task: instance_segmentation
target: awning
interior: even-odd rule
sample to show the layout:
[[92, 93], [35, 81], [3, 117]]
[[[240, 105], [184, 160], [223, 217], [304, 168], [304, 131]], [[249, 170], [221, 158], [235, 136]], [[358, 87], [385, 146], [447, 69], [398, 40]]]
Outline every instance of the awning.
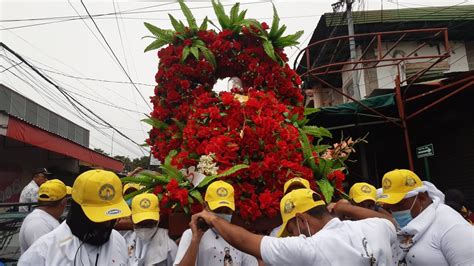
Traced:
[[[355, 102], [350, 102], [338, 105], [320, 108], [320, 111], [310, 116], [310, 124], [321, 126], [323, 126], [329, 129], [336, 129], [350, 127], [358, 125], [368, 125], [376, 123], [383, 123], [388, 122], [380, 116], [374, 113], [365, 107]], [[362, 104], [373, 109], [374, 109], [387, 116], [393, 118], [393, 120], [398, 120], [396, 110], [395, 93], [391, 93], [383, 95], [368, 98], [361, 101]]]
[[57, 135], [53, 134], [31, 125], [10, 115], [9, 117], [6, 136], [13, 139], [47, 150], [70, 157], [74, 158], [92, 165], [119, 172], [123, 170], [123, 163], [118, 160], [106, 156], [82, 146], [69, 140], [63, 138]]

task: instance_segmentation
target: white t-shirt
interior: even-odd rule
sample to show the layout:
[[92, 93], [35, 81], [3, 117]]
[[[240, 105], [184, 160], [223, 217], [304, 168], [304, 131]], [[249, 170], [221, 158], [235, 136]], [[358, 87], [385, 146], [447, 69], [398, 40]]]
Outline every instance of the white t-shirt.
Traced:
[[[429, 223], [426, 231], [422, 232], [422, 236], [409, 248], [404, 261], [408, 265], [474, 265], [474, 227], [464, 220], [461, 215], [445, 204], [439, 204], [433, 203], [407, 225], [416, 228], [416, 223]], [[400, 242], [410, 243], [410, 237], [399, 237]], [[426, 216], [431, 212], [434, 212], [433, 218]], [[408, 247], [401, 243], [400, 246]]]
[[[232, 266], [241, 266], [258, 265], [256, 258], [248, 254], [242, 252], [233, 247], [229, 244], [221, 237], [211, 229], [208, 229], [204, 234], [200, 242], [196, 265], [199, 266], [223, 266], [226, 252], [232, 257]], [[174, 265], [178, 265], [184, 256], [191, 242], [192, 236], [192, 232], [190, 228], [183, 233], [180, 241]]]
[[[38, 193], [39, 187], [34, 180], [31, 180], [23, 189], [21, 192], [19, 200], [20, 203], [26, 203], [37, 202], [38, 200]], [[29, 208], [29, 206], [20, 206], [19, 209], [20, 212], [28, 212]]]
[[298, 237], [277, 238], [266, 236], [262, 239], [261, 246], [261, 252], [262, 258], [266, 265], [366, 265], [370, 265], [372, 256], [375, 260], [375, 265], [394, 265], [396, 260], [393, 251], [396, 241], [396, 234], [394, 225], [386, 219], [373, 218], [357, 221], [341, 221], [337, 218], [334, 218], [318, 232], [309, 238], [302, 235]]
[[87, 266], [92, 265], [128, 265], [127, 248], [124, 238], [116, 231], [112, 230], [109, 241], [99, 247], [84, 243], [74, 236], [66, 222], [64, 222], [51, 232], [39, 238], [20, 258], [18, 264], [19, 266], [26, 265], [37, 266], [62, 265], [83, 265]]
[[153, 265], [162, 266], [172, 266], [176, 256], [177, 250], [177, 245], [173, 240], [169, 238], [168, 230], [159, 227], [152, 239], [148, 241], [143, 240], [137, 236], [134, 231], [127, 232], [124, 236], [128, 248], [129, 264], [131, 266]]
[[59, 221], [48, 213], [42, 210], [37, 208], [27, 215], [22, 224], [20, 230], [19, 235], [20, 249], [22, 254], [38, 239], [42, 236], [52, 231], [59, 226]]
[[275, 228], [270, 232], [269, 236], [273, 237], [277, 237], [277, 235], [280, 230], [282, 226], [281, 224], [280, 226], [279, 226]]

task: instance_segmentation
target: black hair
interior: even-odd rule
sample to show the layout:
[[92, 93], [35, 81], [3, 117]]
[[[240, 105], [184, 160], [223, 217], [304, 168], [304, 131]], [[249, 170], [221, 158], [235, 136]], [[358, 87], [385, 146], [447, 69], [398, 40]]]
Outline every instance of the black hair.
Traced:
[[38, 206], [53, 207], [55, 207], [61, 204], [65, 197], [62, 198], [58, 200], [54, 201], [43, 201], [41, 200], [41, 196], [39, 196], [38, 199]]
[[[307, 213], [313, 217], [317, 218], [318, 219], [324, 218], [326, 216], [330, 215], [329, 211], [327, 209], [326, 204], [314, 207], [306, 212]], [[317, 193], [313, 193], [313, 201], [318, 201], [322, 200], [322, 196]]]
[[445, 204], [451, 207], [457, 211], [461, 211], [462, 207], [464, 204], [465, 203], [465, 199], [463, 194], [460, 190], [454, 189], [450, 189], [446, 191], [445, 196]]

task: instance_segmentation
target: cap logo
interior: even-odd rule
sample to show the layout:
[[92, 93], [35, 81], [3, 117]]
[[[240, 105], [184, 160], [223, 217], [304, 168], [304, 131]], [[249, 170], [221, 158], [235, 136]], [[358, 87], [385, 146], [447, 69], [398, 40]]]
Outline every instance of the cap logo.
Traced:
[[390, 189], [392, 184], [392, 182], [388, 179], [384, 179], [383, 182], [383, 189]]
[[414, 186], [416, 185], [416, 181], [415, 179], [411, 177], [407, 177], [405, 185], [408, 186]]
[[216, 192], [218, 196], [223, 197], [227, 197], [228, 193], [227, 189], [223, 187], [219, 187], [221, 188], [218, 188]]
[[364, 184], [361, 188], [361, 191], [364, 193], [368, 194], [372, 192], [372, 190], [369, 186], [365, 185]]
[[105, 212], [106, 217], [107, 216], [112, 216], [120, 214], [122, 211], [118, 209], [111, 209]]
[[99, 198], [105, 201], [109, 201], [113, 199], [116, 193], [114, 187], [110, 184], [105, 184], [101, 186], [99, 190]]
[[291, 213], [294, 210], [295, 206], [293, 202], [289, 199], [285, 202], [284, 209], [284, 213], [287, 214]]
[[150, 200], [148, 199], [142, 199], [139, 204], [141, 208], [146, 209], [150, 208], [151, 204]]

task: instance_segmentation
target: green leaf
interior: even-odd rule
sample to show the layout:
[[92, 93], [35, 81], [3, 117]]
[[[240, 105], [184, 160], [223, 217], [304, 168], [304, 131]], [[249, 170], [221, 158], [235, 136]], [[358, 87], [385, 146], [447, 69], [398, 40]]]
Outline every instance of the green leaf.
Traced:
[[302, 131], [308, 135], [311, 135], [316, 137], [321, 138], [325, 137], [332, 138], [332, 135], [326, 128], [314, 126], [304, 126], [302, 129], [304, 130]]
[[237, 2], [231, 9], [230, 14], [230, 20], [231, 24], [233, 24], [237, 21], [239, 13], [239, 9], [240, 3]]
[[273, 13], [274, 11], [272, 25], [269, 33], [269, 37], [272, 38], [277, 33], [279, 25], [279, 21], [280, 21], [277, 11], [274, 4], [272, 4], [273, 6]]
[[203, 55], [209, 63], [211, 63], [214, 67], [214, 69], [217, 65], [216, 59], [215, 58], [213, 54], [210, 50], [203, 46], [198, 46], [199, 50], [201, 51]]
[[163, 39], [158, 39], [154, 41], [149, 45], [145, 48], [144, 52], [146, 52], [157, 49], [167, 44], [169, 44], [169, 42]]
[[304, 116], [307, 116], [320, 111], [320, 109], [318, 108], [304, 108]]
[[193, 46], [191, 48], [190, 46], [190, 51], [192, 55], [197, 59], [195, 60], [199, 60], [199, 51], [197, 47]]
[[168, 128], [168, 125], [165, 123], [155, 118], [149, 117], [145, 119], [140, 120], [150, 125], [155, 128], [160, 129], [164, 129]]
[[312, 149], [319, 154], [323, 153], [325, 151], [330, 148], [332, 147], [329, 145], [317, 145]]
[[326, 178], [327, 176], [332, 170], [335, 163], [335, 161], [331, 160], [327, 160], [323, 158], [319, 158], [319, 163], [315, 173], [317, 178]]
[[313, 172], [317, 170], [317, 167], [315, 161], [313, 157], [313, 153], [312, 145], [311, 145], [307, 136], [302, 130], [303, 129], [299, 129], [299, 140], [302, 147], [304, 158], [305, 156], [305, 160], [310, 167], [313, 171]]
[[268, 40], [267, 40], [263, 42], [263, 46], [266, 53], [272, 60], [277, 61], [277, 59], [275, 55], [275, 53], [272, 42]]
[[284, 37], [279, 38], [279, 39], [274, 41], [274, 45], [277, 47], [282, 48], [299, 44], [298, 40], [304, 32], [305, 31], [299, 31], [294, 34], [288, 35]]
[[183, 63], [189, 55], [190, 51], [190, 47], [189, 46], [185, 46], [182, 51], [182, 55], [180, 61], [182, 63]]
[[217, 175], [209, 176], [205, 177], [196, 187], [197, 188], [201, 188], [205, 186], [211, 182], [212, 181], [218, 178], [234, 174], [236, 172], [249, 167], [248, 165], [242, 164], [238, 164], [240, 165], [236, 165], [229, 169]]
[[191, 190], [190, 192], [189, 190], [189, 194], [194, 198], [199, 201], [199, 203], [203, 204], [204, 202], [204, 201], [200, 192], [196, 190]]
[[206, 16], [203, 21], [199, 28], [200, 31], [206, 31], [207, 29], [207, 27], [208, 17]]
[[185, 214], [189, 214], [190, 212], [190, 210], [188, 206], [182, 206], [183, 210], [185, 213]]
[[189, 28], [195, 30], [197, 30], [197, 25], [196, 20], [193, 15], [191, 11], [188, 7], [184, 2], [183, 0], [179, 0], [180, 7], [188, 22]]
[[238, 21], [240, 24], [243, 20], [244, 21], [247, 10], [244, 10], [239, 14], [237, 22]]
[[332, 200], [332, 199], [334, 192], [334, 188], [330, 182], [325, 178], [321, 179], [316, 181], [325, 199], [326, 203], [330, 203]]
[[136, 183], [146, 185], [150, 185], [156, 182], [156, 181], [154, 178], [142, 175], [138, 175], [138, 174], [134, 176], [121, 178], [122, 183]]
[[281, 25], [283, 26], [279, 29], [278, 30], [275, 34], [272, 39], [274, 40], [278, 40], [283, 34], [285, 31], [287, 27], [286, 25]]
[[128, 194], [123, 197], [126, 202], [128, 200], [131, 199], [137, 195], [147, 192], [148, 192], [154, 188], [152, 187], [146, 187], [137, 191], [131, 192], [133, 193]]
[[230, 25], [230, 20], [228, 16], [226, 15], [225, 10], [223, 6], [219, 0], [217, 2], [214, 0], [212, 0], [212, 3], [214, 10], [219, 22], [223, 29], [228, 29]]
[[173, 157], [177, 155], [178, 152], [175, 150], [171, 150], [167, 156], [166, 156], [164, 164], [166, 165], [170, 165]]
[[180, 171], [173, 167], [174, 166], [168, 165], [163, 164], [159, 166], [161, 167], [160, 168], [164, 173], [166, 175], [171, 179], [175, 179], [179, 182], [181, 182], [185, 179], [183, 175]]
[[157, 27], [149, 23], [145, 22], [144, 23], [145, 27], [155, 36], [159, 39], [164, 39], [169, 42], [172, 42], [174, 32], [171, 30], [165, 30]]
[[244, 25], [250, 28], [251, 24], [252, 25], [258, 29], [259, 29], [259, 33], [257, 34], [261, 37], [264, 36], [266, 40], [267, 35], [268, 36], [267, 32], [263, 29], [259, 21], [258, 21], [254, 19], [244, 19], [242, 23]]
[[184, 33], [185, 32], [185, 28], [184, 24], [180, 21], [176, 20], [171, 14], [168, 14], [172, 24], [175, 30], [176, 31], [180, 33]]

